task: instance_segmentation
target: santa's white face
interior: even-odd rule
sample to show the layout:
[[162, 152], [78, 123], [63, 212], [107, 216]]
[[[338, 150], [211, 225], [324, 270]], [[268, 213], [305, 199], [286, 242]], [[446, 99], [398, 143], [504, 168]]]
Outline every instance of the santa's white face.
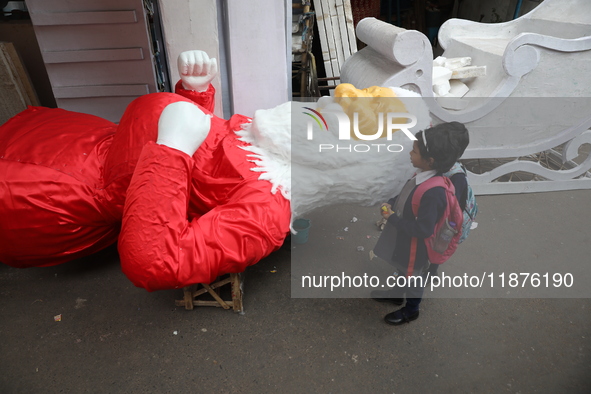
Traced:
[[[373, 140], [353, 139], [343, 140], [338, 117], [347, 116], [340, 105], [329, 97], [323, 97], [316, 103], [291, 102], [268, 110], [257, 111], [250, 126], [241, 132], [242, 139], [254, 145], [251, 151], [259, 157], [264, 174], [260, 178], [270, 180], [291, 202], [293, 217], [300, 216], [316, 208], [336, 203], [355, 203], [370, 205], [394, 196], [414, 171], [408, 157], [413, 141], [404, 132], [395, 131], [389, 140], [387, 136]], [[416, 94], [402, 89], [396, 89], [397, 96], [403, 101], [408, 112], [416, 118], [417, 124], [409, 128], [410, 134], [429, 127], [430, 120], [427, 108]]]

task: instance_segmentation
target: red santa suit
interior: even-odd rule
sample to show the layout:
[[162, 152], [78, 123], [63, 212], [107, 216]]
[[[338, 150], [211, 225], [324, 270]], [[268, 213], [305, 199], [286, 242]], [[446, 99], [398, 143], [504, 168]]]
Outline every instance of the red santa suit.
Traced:
[[174, 288], [196, 283], [207, 283], [224, 273], [239, 272], [279, 248], [289, 230], [290, 202], [280, 193], [271, 193], [272, 183], [259, 179], [259, 173], [250, 170], [257, 165], [248, 160], [245, 145], [236, 134], [251, 119], [237, 114], [228, 120], [212, 116], [210, 134], [192, 157], [163, 145], [156, 145], [159, 115], [167, 105], [179, 101], [196, 102], [204, 112], [210, 114], [213, 107], [213, 86], [203, 93], [184, 90], [179, 82], [176, 87], [177, 94], [159, 93], [142, 96], [130, 104], [118, 125], [94, 116], [55, 109], [31, 107], [0, 127], [0, 261], [15, 267], [49, 266], [91, 254], [117, 241], [123, 271], [135, 285], [151, 290]]

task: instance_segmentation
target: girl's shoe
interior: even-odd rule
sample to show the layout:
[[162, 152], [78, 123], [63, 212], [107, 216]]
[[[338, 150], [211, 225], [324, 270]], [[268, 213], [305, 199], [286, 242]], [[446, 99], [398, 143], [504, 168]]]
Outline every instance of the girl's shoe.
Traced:
[[410, 322], [417, 319], [419, 316], [419, 311], [417, 310], [416, 312], [410, 313], [407, 311], [406, 306], [400, 309], [385, 316], [384, 321], [391, 325], [399, 325]]

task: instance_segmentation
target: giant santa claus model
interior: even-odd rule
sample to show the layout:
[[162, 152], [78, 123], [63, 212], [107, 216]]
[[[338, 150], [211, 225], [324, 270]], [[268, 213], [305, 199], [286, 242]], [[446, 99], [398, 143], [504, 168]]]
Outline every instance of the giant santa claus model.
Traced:
[[[417, 94], [400, 88], [371, 88], [359, 90], [347, 84], [337, 86], [334, 97], [323, 97], [316, 103], [285, 103], [272, 109], [256, 111], [253, 119], [237, 114], [227, 120], [212, 115], [214, 90], [210, 82], [217, 72], [216, 62], [201, 51], [189, 51], [179, 55], [179, 71], [181, 78], [173, 93], [155, 93], [139, 97], [128, 106], [118, 125], [91, 115], [33, 106], [0, 126], [0, 261], [15, 267], [51, 266], [91, 254], [117, 242], [123, 271], [135, 285], [150, 290], [177, 288], [197, 283], [211, 283], [218, 275], [240, 272], [280, 247], [289, 231], [291, 219], [322, 206], [350, 202], [371, 205], [395, 195], [413, 172], [408, 155], [412, 145], [412, 133], [429, 126], [428, 109]], [[351, 111], [368, 114], [363, 129], [375, 134], [375, 113], [410, 113], [417, 119], [404, 133], [379, 133], [360, 141], [343, 137], [339, 118], [353, 118]], [[310, 134], [312, 112], [324, 115], [325, 125]]]
[[[291, 214], [289, 201], [282, 187], [266, 180], [258, 180], [261, 174], [251, 156], [256, 145], [257, 124], [244, 116], [236, 115], [227, 120], [212, 115], [214, 88], [209, 84], [217, 72], [216, 62], [201, 51], [189, 51], [178, 56], [181, 78], [173, 93], [155, 93], [140, 97], [130, 104], [118, 125], [91, 115], [40, 107], [30, 107], [0, 127], [0, 262], [16, 267], [50, 266], [94, 253], [117, 241], [123, 271], [135, 285], [149, 290], [170, 289], [197, 283], [209, 283], [223, 273], [240, 272], [280, 247], [289, 231]], [[289, 112], [279, 111], [288, 119], [285, 123], [289, 128]]]

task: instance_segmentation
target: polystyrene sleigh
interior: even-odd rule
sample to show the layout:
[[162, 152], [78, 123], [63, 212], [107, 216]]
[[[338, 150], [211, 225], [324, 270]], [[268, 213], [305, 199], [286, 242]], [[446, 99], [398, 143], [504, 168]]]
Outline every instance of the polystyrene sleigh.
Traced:
[[359, 39], [369, 45], [348, 59], [341, 71], [341, 80], [362, 89], [373, 85], [405, 87], [419, 92], [429, 108], [433, 123], [456, 121], [466, 124], [470, 132], [471, 142], [463, 157], [469, 169], [470, 182], [477, 194], [496, 194], [591, 188], [591, 155], [584, 152], [583, 145], [591, 143], [591, 23], [591, 0], [546, 0], [531, 12], [510, 22], [495, 24], [486, 24], [451, 18], [440, 29], [438, 39], [446, 58], [471, 57], [473, 65], [487, 66], [486, 76], [467, 80], [470, 90], [461, 100], [461, 110], [445, 109], [433, 92], [432, 79], [433, 56], [431, 44], [425, 35], [417, 31], [402, 29], [372, 18], [366, 18], [359, 23], [356, 31]]

